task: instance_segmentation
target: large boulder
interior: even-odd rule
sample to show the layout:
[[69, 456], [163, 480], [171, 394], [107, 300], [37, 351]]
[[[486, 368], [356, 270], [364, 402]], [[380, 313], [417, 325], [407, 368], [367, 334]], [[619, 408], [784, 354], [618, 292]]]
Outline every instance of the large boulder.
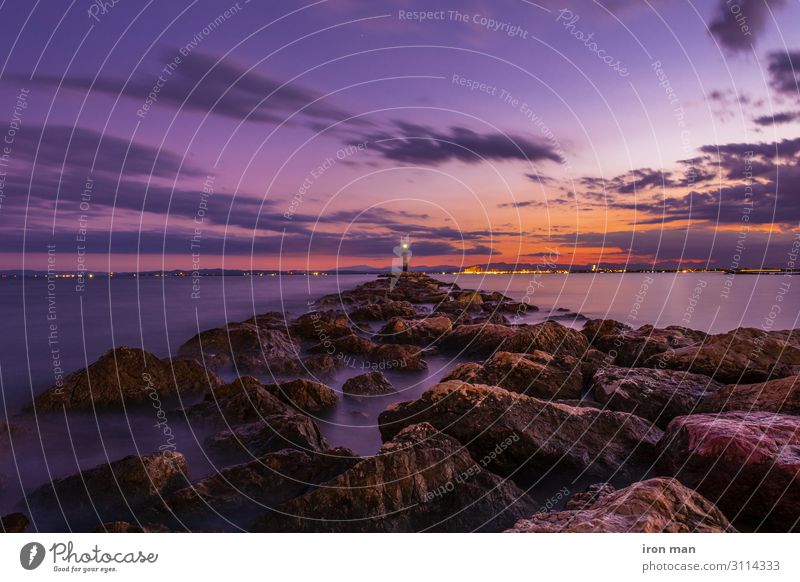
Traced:
[[216, 455], [229, 461], [233, 459], [249, 459], [280, 450], [290, 448], [306, 451], [324, 451], [330, 447], [314, 421], [305, 415], [297, 413], [282, 415], [272, 415], [250, 423], [237, 425], [213, 435], [206, 440], [207, 449]]
[[293, 321], [290, 328], [293, 334], [302, 339], [318, 343], [323, 341], [327, 338], [336, 338], [351, 334], [352, 330], [348, 326], [349, 320], [345, 312], [338, 310], [325, 310], [323, 311], [315, 311], [304, 314]]
[[327, 409], [335, 406], [338, 400], [337, 394], [328, 386], [320, 382], [306, 379], [299, 379], [268, 386], [266, 388], [282, 401], [304, 411], [315, 412]]
[[596, 339], [611, 335], [618, 335], [632, 331], [632, 328], [628, 325], [615, 320], [607, 319], [589, 319], [584, 325], [581, 331], [587, 338], [591, 346], [594, 345]]
[[457, 351], [463, 354], [488, 355], [499, 350], [515, 353], [524, 353], [538, 350], [553, 354], [581, 357], [588, 348], [588, 342], [585, 336], [578, 331], [555, 322], [546, 322], [538, 324], [530, 325], [508, 326], [496, 324], [483, 324], [461, 325], [455, 328], [442, 342], [442, 347], [451, 351]]
[[644, 368], [626, 368], [609, 366], [600, 369], [596, 372], [593, 381], [595, 401], [612, 410], [628, 412], [649, 420], [664, 429], [673, 418], [694, 413], [703, 397], [718, 390], [723, 386], [707, 376], [679, 371]]
[[289, 406], [281, 401], [264, 386], [254, 384], [250, 382], [246, 389], [224, 391], [219, 395], [215, 392], [208, 394], [203, 402], [185, 408], [186, 415], [192, 422], [216, 426], [236, 425], [254, 422], [273, 415], [288, 415], [299, 414]]
[[415, 371], [427, 370], [427, 365], [423, 357], [423, 348], [417, 346], [405, 344], [377, 344], [366, 338], [354, 334], [326, 341], [309, 349], [313, 353], [326, 354], [334, 356], [340, 361], [347, 363], [356, 359], [348, 357], [353, 356], [361, 359], [365, 367], [382, 370], [387, 369]]
[[633, 484], [621, 490], [605, 495], [579, 509], [540, 513], [516, 523], [514, 527], [507, 531], [517, 533], [603, 532], [624, 533], [689, 533], [693, 532], [714, 533], [736, 531], [719, 509], [701, 495], [670, 478], [655, 478]]
[[129, 456], [107, 464], [103, 464], [68, 477], [54, 480], [31, 493], [27, 499], [39, 521], [41, 514], [36, 508], [42, 508], [47, 515], [59, 520], [63, 519], [69, 528], [83, 529], [90, 524], [109, 521], [136, 521], [138, 510], [155, 502], [168, 493], [188, 485], [188, 463], [182, 454], [168, 450], [143, 456]]
[[163, 360], [148, 352], [137, 348], [121, 347], [108, 351], [88, 367], [71, 374], [63, 380], [63, 384], [54, 386], [34, 400], [36, 411], [52, 411], [64, 408], [90, 410], [94, 408], [120, 407], [124, 404], [142, 404], [186, 394], [199, 393], [220, 383], [219, 378], [196, 361], [183, 359]]
[[784, 378], [753, 384], [729, 384], [703, 398], [698, 409], [699, 412], [746, 411], [779, 412], [786, 414], [800, 414], [800, 376], [791, 376]]
[[645, 366], [684, 370], [704, 374], [724, 383], [753, 383], [800, 374], [800, 346], [797, 333], [790, 331], [769, 332], [753, 328], [739, 328], [731, 332], [708, 336], [703, 340], [692, 345], [674, 350], [660, 358], [651, 357], [644, 362]]
[[396, 317], [414, 317], [416, 314], [416, 309], [409, 301], [403, 301], [383, 300], [381, 301], [370, 302], [356, 308], [350, 312], [350, 317], [355, 321], [381, 321]]
[[684, 484], [695, 489], [714, 503], [741, 529], [764, 531], [797, 531], [800, 512], [800, 417], [773, 413], [728, 412], [719, 414], [703, 414], [678, 417], [670, 423], [661, 442], [660, 469], [670, 475], [674, 475]]
[[505, 475], [524, 469], [531, 469], [539, 475], [557, 465], [606, 477], [613, 474], [639, 476], [642, 470], [654, 459], [656, 445], [663, 432], [641, 418], [626, 413], [608, 411], [585, 407], [574, 407], [510, 392], [501, 388], [449, 380], [424, 393], [420, 399], [391, 405], [378, 417], [383, 440], [389, 440], [407, 425], [426, 421], [465, 445], [476, 459], [488, 459], [488, 465]]
[[381, 371], [373, 371], [350, 378], [344, 382], [342, 389], [343, 393], [352, 396], [377, 396], [395, 393], [396, 391], [389, 380], [385, 376]]
[[250, 458], [285, 448], [297, 448], [303, 450], [324, 450], [329, 446], [322, 436], [316, 423], [310, 418], [283, 402], [269, 391], [269, 387], [259, 385], [255, 379], [239, 378], [238, 384], [233, 382], [234, 388], [208, 395], [205, 401], [186, 408], [186, 415], [192, 424], [226, 428], [209, 438], [206, 443], [211, 451], [226, 458]]
[[421, 319], [393, 318], [377, 333], [381, 340], [390, 343], [404, 343], [418, 345], [432, 345], [448, 334], [452, 329], [452, 321], [447, 316], [434, 316]]
[[383, 446], [377, 455], [363, 459], [347, 471], [313, 491], [278, 507], [258, 520], [253, 529], [257, 531], [289, 532], [392, 532], [502, 530], [531, 510], [531, 505], [522, 491], [511, 483], [500, 478], [475, 461], [457, 441], [437, 431], [427, 423], [407, 427]]
[[179, 348], [179, 356], [193, 358], [203, 362], [209, 367], [216, 370], [233, 368], [239, 372], [248, 372], [280, 374], [295, 373], [303, 369], [298, 356], [300, 347], [290, 338], [284, 328], [256, 324], [252, 321], [227, 324], [224, 328], [217, 328], [204, 331], [190, 339]]
[[442, 381], [457, 380], [470, 383], [499, 386], [510, 391], [546, 399], [580, 399], [583, 382], [580, 364], [576, 358], [570, 356], [556, 357], [541, 351], [535, 351], [529, 354], [517, 354], [506, 352], [497, 352], [482, 364], [472, 363], [461, 364], [446, 376]]
[[0, 532], [7, 533], [24, 533], [30, 523], [27, 517], [21, 513], [11, 513], [13, 514], [6, 515], [0, 518]]
[[[590, 339], [592, 346], [609, 355], [609, 363], [627, 367], [637, 367], [646, 366], [663, 368], [665, 365], [659, 363], [663, 358], [671, 356], [674, 351], [694, 344], [704, 339], [707, 334], [679, 326], [669, 326], [663, 329], [656, 328], [651, 325], [645, 325], [632, 331], [622, 324], [609, 319], [598, 323], [589, 322], [583, 331]], [[644, 364], [649, 359], [650, 363]]]
[[320, 484], [328, 481], [352, 467], [359, 459], [348, 449], [338, 448], [319, 453], [287, 449], [268, 454], [249, 462], [224, 468], [214, 474], [173, 493], [166, 500], [167, 514], [172, 514], [183, 524], [195, 528], [230, 530], [247, 528], [254, 516], [312, 490]]

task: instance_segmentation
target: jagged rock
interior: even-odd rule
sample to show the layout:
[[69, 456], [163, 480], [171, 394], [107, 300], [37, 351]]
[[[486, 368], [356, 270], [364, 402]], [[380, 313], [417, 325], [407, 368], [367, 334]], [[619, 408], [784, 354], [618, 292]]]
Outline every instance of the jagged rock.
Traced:
[[229, 323], [226, 327], [207, 330], [195, 336], [182, 345], [179, 350], [179, 356], [194, 358], [205, 363], [210, 368], [216, 370], [233, 367], [239, 372], [250, 372], [279, 374], [299, 372], [302, 368], [298, 358], [299, 347], [287, 334], [284, 329], [259, 325], [252, 322]]
[[383, 440], [388, 440], [404, 427], [414, 423], [427, 422], [457, 439], [467, 447], [476, 459], [490, 459], [489, 466], [504, 474], [509, 474], [525, 466], [539, 472], [547, 471], [556, 463], [603, 477], [614, 473], [636, 475], [653, 460], [656, 445], [663, 432], [641, 418], [625, 413], [564, 405], [510, 392], [502, 388], [470, 384], [458, 381], [447, 381], [424, 393], [420, 399], [391, 405], [378, 417]]
[[567, 501], [565, 505], [565, 510], [579, 510], [586, 509], [592, 505], [608, 496], [616, 491], [615, 487], [609, 483], [605, 482], [590, 485], [583, 492], [579, 492], [571, 496]]
[[422, 349], [416, 346], [401, 344], [380, 344], [371, 349], [367, 356], [370, 366], [385, 369], [415, 371], [419, 371], [427, 369], [427, 364], [422, 357], [423, 353]]
[[393, 318], [377, 333], [383, 341], [391, 343], [403, 343], [419, 345], [431, 345], [448, 334], [452, 328], [452, 321], [447, 317], [436, 316], [419, 319]]
[[11, 513], [13, 514], [6, 515], [0, 518], [0, 530], [4, 533], [24, 533], [30, 523], [27, 517], [21, 513]]
[[792, 376], [767, 382], [752, 384], [729, 384], [703, 398], [697, 412], [718, 412], [729, 411], [780, 412], [786, 414], [800, 414], [800, 376]]
[[352, 330], [348, 326], [349, 320], [345, 312], [338, 310], [327, 310], [323, 311], [316, 311], [304, 314], [292, 322], [291, 327], [292, 333], [305, 340], [310, 340], [318, 343], [324, 341], [325, 338], [336, 338], [351, 334]]
[[304, 411], [317, 412], [334, 406], [338, 400], [336, 393], [329, 387], [322, 383], [306, 379], [298, 379], [293, 381], [267, 386], [268, 390], [284, 402]]
[[516, 353], [532, 352], [538, 350], [553, 354], [581, 357], [589, 347], [585, 336], [579, 332], [555, 322], [545, 322], [533, 325], [507, 326], [492, 324], [462, 325], [455, 328], [442, 342], [443, 349], [469, 354], [487, 355], [499, 350]]
[[[655, 328], [651, 325], [645, 325], [633, 331], [611, 319], [612, 323], [591, 324], [600, 328], [601, 333], [592, 337], [592, 346], [610, 355], [609, 362], [624, 367], [640, 367], [644, 366], [660, 368], [669, 367], [660, 362], [665, 358], [671, 357], [675, 350], [691, 345], [703, 340], [707, 334], [679, 326], [669, 326], [663, 329]], [[587, 332], [585, 327], [583, 333], [588, 335], [593, 328], [591, 326]], [[604, 327], [613, 330], [602, 334]], [[651, 363], [645, 363], [649, 358]]]
[[655, 478], [633, 484], [616, 492], [601, 496], [598, 500], [584, 508], [538, 514], [529, 519], [519, 520], [509, 532], [522, 533], [592, 532], [637, 533], [682, 533], [695, 532], [712, 533], [736, 531], [723, 514], [711, 502], [674, 479], [664, 478]]
[[252, 520], [253, 516], [315, 489], [317, 485], [326, 482], [347, 470], [359, 461], [351, 450], [343, 448], [337, 448], [318, 453], [287, 449], [268, 454], [247, 463], [227, 467], [210, 476], [171, 494], [166, 501], [166, 506], [184, 524], [193, 527], [246, 528]]
[[180, 394], [200, 393], [220, 383], [219, 378], [195, 361], [181, 359], [161, 360], [152, 354], [138, 348], [121, 347], [107, 351], [89, 367], [71, 374], [64, 379], [62, 386], [54, 386], [34, 399], [34, 406], [38, 412], [59, 410], [63, 407], [70, 409], [83, 409], [121, 407], [123, 401], [128, 405], [150, 403], [158, 399], [174, 397]]
[[342, 390], [345, 394], [353, 396], [376, 396], [395, 393], [396, 391], [389, 380], [385, 376], [382, 372], [377, 371], [373, 371], [350, 378], [343, 385]]
[[136, 521], [136, 511], [166, 494], [188, 484], [188, 465], [184, 455], [167, 450], [143, 456], [128, 456], [108, 464], [103, 464], [68, 477], [53, 480], [51, 484], [45, 485], [28, 495], [28, 502], [35, 508], [43, 508], [55, 519], [64, 519], [69, 527], [81, 529], [93, 523], [111, 521]]
[[350, 317], [355, 321], [380, 321], [389, 319], [395, 317], [414, 317], [416, 314], [416, 310], [412, 304], [407, 301], [400, 301], [384, 300], [386, 301], [372, 302], [356, 308], [350, 313]]
[[615, 320], [607, 319], [589, 319], [584, 325], [581, 331], [587, 338], [591, 346], [594, 345], [596, 339], [606, 336], [612, 335], [617, 336], [632, 331], [632, 328], [628, 325]]
[[102, 524], [94, 530], [94, 533], [149, 533], [150, 530], [139, 525], [124, 521], [114, 521], [112, 522], [107, 522]]
[[678, 417], [670, 423], [661, 442], [660, 469], [698, 491], [714, 503], [741, 529], [764, 531], [797, 531], [800, 512], [800, 417], [762, 412], [728, 412], [719, 414], [702, 414]]
[[250, 423], [272, 415], [288, 415], [299, 414], [268, 391], [266, 387], [249, 383], [246, 390], [238, 390], [226, 391], [218, 397], [213, 393], [207, 396], [205, 401], [185, 408], [186, 415], [191, 421], [220, 426]]
[[790, 331], [768, 332], [753, 328], [739, 328], [731, 332], [708, 336], [703, 340], [692, 345], [674, 350], [661, 360], [651, 357], [645, 361], [645, 366], [685, 370], [710, 376], [723, 383], [755, 383], [800, 374], [800, 343], [797, 335]]
[[570, 356], [556, 357], [541, 351], [535, 351], [529, 354], [517, 354], [506, 352], [497, 352], [482, 364], [472, 363], [461, 364], [441, 380], [459, 380], [470, 383], [499, 386], [510, 391], [546, 399], [559, 398], [563, 399], [580, 398], [583, 384], [581, 369], [578, 360]]
[[720, 389], [723, 386], [707, 376], [679, 371], [644, 368], [627, 368], [608, 366], [598, 370], [594, 377], [594, 397], [596, 401], [611, 410], [628, 412], [649, 420], [664, 429], [673, 418], [695, 412], [703, 397]]
[[207, 448], [213, 453], [224, 456], [225, 459], [248, 459], [287, 448], [294, 448], [306, 451], [322, 451], [330, 448], [315, 422], [304, 414], [286, 414], [270, 415], [261, 420], [234, 426], [210, 437], [206, 442]]
[[328, 354], [315, 354], [302, 359], [302, 372], [315, 377], [329, 377], [335, 372], [342, 362]]
[[457, 441], [437, 431], [427, 423], [407, 427], [383, 446], [377, 455], [363, 459], [347, 471], [315, 490], [284, 504], [257, 520], [254, 531], [387, 532], [500, 530], [531, 510], [531, 504], [520, 489], [490, 472], [474, 460]]
[[213, 452], [231, 457], [246, 458], [289, 447], [311, 450], [325, 450], [328, 445], [313, 420], [283, 402], [269, 390], [278, 388], [274, 386], [262, 386], [254, 379], [245, 377], [230, 385], [232, 389], [223, 391], [221, 395], [214, 393], [208, 395], [205, 401], [186, 408], [186, 415], [192, 423], [223, 427], [231, 427], [207, 439], [207, 445]]

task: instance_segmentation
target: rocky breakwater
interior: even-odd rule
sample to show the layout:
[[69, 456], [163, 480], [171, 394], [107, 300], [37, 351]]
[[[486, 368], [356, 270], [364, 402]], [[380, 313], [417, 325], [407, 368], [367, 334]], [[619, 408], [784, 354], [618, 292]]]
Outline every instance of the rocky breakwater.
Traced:
[[[291, 319], [282, 313], [268, 313], [199, 334], [181, 347], [178, 357], [163, 360], [136, 348], [117, 348], [35, 399], [36, 410], [120, 408], [174, 396], [194, 433], [203, 435], [205, 452], [217, 466], [212, 474], [191, 482], [186, 459], [178, 452], [126, 457], [47, 484], [28, 495], [36, 522], [55, 529], [129, 531], [199, 530], [316, 531], [671, 531], [796, 531], [800, 506], [797, 375], [800, 371], [800, 343], [793, 332], [740, 329], [714, 335], [679, 327], [633, 329], [613, 320], [590, 320], [580, 332], [555, 322], [510, 324], [505, 316], [521, 307], [503, 294], [465, 289], [418, 274], [383, 277], [317, 301], [310, 312]], [[390, 405], [378, 418], [383, 446], [374, 456], [358, 456], [325, 438], [315, 417], [341, 405], [356, 406], [372, 396], [396, 400], [397, 372], [422, 373], [431, 354], [453, 358], [441, 382], [411, 400]], [[614, 482], [571, 497], [564, 510], [533, 514], [539, 492], [525, 493], [530, 483], [577, 478]], [[332, 373], [358, 360], [368, 373], [353, 377]], [[19, 531], [26, 516], [4, 516], [2, 527]]]

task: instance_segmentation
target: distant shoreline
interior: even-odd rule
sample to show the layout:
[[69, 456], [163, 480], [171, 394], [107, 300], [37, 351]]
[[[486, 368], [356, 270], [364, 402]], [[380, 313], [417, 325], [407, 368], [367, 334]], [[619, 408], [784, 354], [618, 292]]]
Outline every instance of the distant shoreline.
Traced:
[[[729, 270], [717, 269], [610, 269], [577, 269], [533, 270], [535, 269], [477, 271], [473, 270], [450, 271], [442, 270], [414, 270], [415, 273], [434, 275], [485, 276], [516, 275], [619, 274], [649, 274], [672, 273], [683, 274], [702, 273], [736, 275], [788, 275], [800, 273], [800, 269], [790, 269], [774, 268]], [[80, 275], [89, 279], [121, 278], [126, 279], [155, 278], [183, 278], [240, 277], [282, 277], [287, 276], [320, 277], [342, 275], [388, 275], [390, 270], [354, 270], [302, 271], [298, 270], [282, 271], [208, 270], [200, 272], [184, 270], [109, 273], [105, 272], [88, 272]], [[59, 279], [79, 278], [79, 274], [68, 272], [47, 273], [45, 270], [26, 273], [18, 271], [0, 272], [0, 280], [45, 279], [52, 277]]]

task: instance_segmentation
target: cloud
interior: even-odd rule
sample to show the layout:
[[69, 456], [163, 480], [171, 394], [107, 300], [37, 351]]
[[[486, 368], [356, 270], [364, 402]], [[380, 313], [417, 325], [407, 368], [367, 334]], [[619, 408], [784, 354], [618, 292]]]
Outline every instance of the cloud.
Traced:
[[605, 253], [612, 254], [616, 252], [630, 253], [633, 263], [641, 263], [640, 257], [651, 257], [652, 263], [668, 268], [699, 261], [720, 268], [731, 268], [735, 257], [739, 258], [739, 268], [752, 268], [766, 266], [787, 266], [787, 253], [791, 251], [795, 233], [789, 231], [779, 232], [749, 231], [743, 243], [745, 248], [739, 247], [741, 234], [735, 230], [722, 230], [702, 225], [693, 225], [689, 227], [630, 231], [593, 232], [563, 235], [552, 235], [548, 241], [566, 246], [574, 245], [578, 248], [603, 248]]
[[196, 176], [204, 174], [200, 169], [185, 161], [178, 155], [166, 149], [160, 149], [107, 134], [101, 134], [91, 129], [58, 125], [50, 125], [44, 128], [40, 126], [29, 126], [17, 135], [14, 144], [15, 159], [24, 160], [22, 164], [28, 170], [61, 172], [62, 168], [81, 172], [84, 177], [90, 173], [118, 176], [122, 174], [132, 176], [175, 177], [180, 169], [181, 175]]
[[800, 119], [800, 112], [783, 112], [772, 115], [764, 115], [753, 119], [754, 123], [760, 126], [765, 126], [787, 124]]
[[378, 133], [365, 138], [371, 145], [371, 149], [377, 150], [387, 159], [400, 162], [429, 165], [437, 165], [452, 161], [475, 163], [485, 160], [552, 161], [558, 163], [563, 161], [560, 155], [549, 145], [536, 142], [520, 136], [498, 133], [480, 134], [462, 127], [452, 127], [449, 131], [439, 131], [432, 128], [397, 121], [397, 133], [386, 132]]
[[[349, 113], [322, 100], [315, 102], [322, 94], [297, 84], [287, 84], [228, 60], [220, 60], [215, 56], [194, 51], [182, 60], [172, 74], [165, 74], [162, 70], [146, 76], [140, 75], [128, 83], [123, 78], [101, 77], [95, 80], [89, 77], [68, 77], [63, 80], [58, 76], [36, 75], [31, 82], [40, 85], [65, 88], [103, 93], [116, 97], [120, 95], [138, 101], [137, 108], [143, 104], [161, 75], [163, 82], [153, 108], [166, 104], [176, 109], [182, 106], [184, 111], [207, 112], [237, 120], [247, 120], [268, 123], [279, 123], [296, 111], [303, 109], [301, 115], [307, 123], [338, 121], [350, 117]], [[161, 51], [164, 62], [171, 62], [178, 53], [177, 49]]]
[[790, 51], [782, 52], [772, 52], [767, 55], [767, 65], [771, 80], [771, 84], [774, 90], [781, 94], [796, 98], [800, 98], [800, 51]]
[[711, 34], [725, 49], [731, 52], [749, 51], [756, 44], [758, 39], [765, 30], [770, 17], [770, 9], [778, 9], [786, 5], [786, 0], [737, 0], [733, 3], [729, 0], [718, 0], [714, 14], [708, 26]]

